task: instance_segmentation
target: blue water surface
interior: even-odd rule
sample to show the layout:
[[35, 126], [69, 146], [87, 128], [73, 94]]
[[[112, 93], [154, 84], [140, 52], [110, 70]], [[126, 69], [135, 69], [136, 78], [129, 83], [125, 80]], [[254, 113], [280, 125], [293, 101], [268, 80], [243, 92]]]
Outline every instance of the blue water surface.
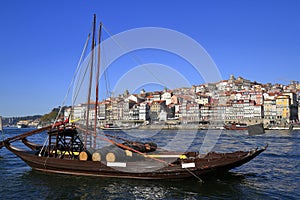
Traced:
[[[195, 178], [175, 180], [165, 180], [161, 181], [149, 180], [134, 180], [124, 179], [84, 177], [43, 173], [35, 171], [29, 167], [20, 159], [3, 147], [0, 151], [0, 195], [1, 199], [300, 199], [300, 147], [300, 131], [275, 131], [271, 130], [262, 135], [252, 136], [248, 136], [246, 132], [240, 131], [223, 131], [214, 146], [213, 151], [226, 152], [238, 150], [247, 150], [262, 146], [268, 143], [268, 149], [255, 159], [244, 165], [233, 170], [221, 177], [208, 179], [201, 183]], [[199, 150], [206, 134], [205, 130], [196, 132], [186, 130], [162, 131], [148, 131], [134, 130], [123, 133], [112, 133], [110, 134], [121, 135], [128, 139], [140, 140], [143, 141], [150, 140], [155, 142], [160, 146], [165, 146], [171, 142], [178, 150], [182, 149]], [[6, 128], [4, 137], [9, 137], [31, 130], [29, 129], [22, 129]], [[38, 142], [44, 142], [46, 133], [32, 137], [32, 140]], [[16, 143], [17, 146], [21, 144]]]

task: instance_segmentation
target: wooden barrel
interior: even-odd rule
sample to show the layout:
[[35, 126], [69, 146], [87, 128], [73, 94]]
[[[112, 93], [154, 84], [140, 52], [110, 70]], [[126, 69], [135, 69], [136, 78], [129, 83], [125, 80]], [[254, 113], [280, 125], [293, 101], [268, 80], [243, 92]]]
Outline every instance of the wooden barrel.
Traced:
[[128, 150], [125, 150], [125, 155], [128, 157], [133, 157], [133, 152]]
[[107, 162], [122, 162], [126, 161], [126, 155], [125, 151], [119, 148], [114, 148], [107, 152], [106, 157], [105, 157]]
[[[133, 142], [127, 141], [122, 144], [130, 148], [140, 152], [143, 153], [151, 152], [156, 151], [157, 147], [157, 144], [152, 142], [143, 143], [141, 142]], [[125, 147], [124, 149], [126, 149]]]
[[114, 146], [116, 145], [109, 145], [111, 146], [106, 146], [101, 148], [94, 151], [92, 155], [92, 160], [95, 161], [105, 161], [106, 154], [112, 149], [117, 147]]
[[95, 161], [101, 161], [103, 159], [103, 155], [102, 157], [100, 150], [96, 150], [92, 155], [92, 160]]
[[144, 144], [145, 146], [146, 153], [147, 152], [152, 152], [156, 151], [157, 147], [157, 144], [153, 142], [148, 142]]
[[81, 152], [80, 152], [79, 156], [79, 160], [84, 161], [90, 160], [92, 159], [92, 155], [95, 150], [92, 148], [90, 148], [85, 150]]
[[100, 149], [97, 149], [92, 155], [92, 160], [95, 161], [99, 161], [97, 162], [101, 161], [105, 161], [105, 157], [107, 153], [109, 150], [110, 149], [104, 148]]

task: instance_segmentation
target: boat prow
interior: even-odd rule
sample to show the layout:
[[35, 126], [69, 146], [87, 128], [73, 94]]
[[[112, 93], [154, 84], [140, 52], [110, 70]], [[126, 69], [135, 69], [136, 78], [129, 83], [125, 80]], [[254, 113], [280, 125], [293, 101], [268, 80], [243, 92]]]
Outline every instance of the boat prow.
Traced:
[[42, 145], [31, 142], [26, 138], [23, 138], [22, 141], [24, 145], [25, 145], [32, 150], [40, 150], [43, 146]]

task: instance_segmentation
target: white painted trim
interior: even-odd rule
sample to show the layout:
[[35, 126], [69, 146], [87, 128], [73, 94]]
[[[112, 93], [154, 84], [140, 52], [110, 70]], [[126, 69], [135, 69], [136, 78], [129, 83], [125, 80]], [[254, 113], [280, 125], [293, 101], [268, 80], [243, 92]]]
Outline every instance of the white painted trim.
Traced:
[[191, 163], [182, 163], [182, 168], [191, 168], [195, 167], [195, 163], [193, 162]]
[[126, 167], [127, 166], [125, 162], [107, 162], [107, 166], [112, 167]]

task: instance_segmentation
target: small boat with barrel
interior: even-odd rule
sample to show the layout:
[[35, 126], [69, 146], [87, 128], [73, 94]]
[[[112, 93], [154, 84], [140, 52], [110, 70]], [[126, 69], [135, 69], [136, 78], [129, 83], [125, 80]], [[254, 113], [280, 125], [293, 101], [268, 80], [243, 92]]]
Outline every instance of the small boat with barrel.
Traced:
[[[138, 179], [176, 179], [194, 177], [200, 178], [219, 174], [223, 174], [232, 169], [240, 166], [248, 162], [266, 150], [267, 145], [262, 147], [250, 150], [225, 153], [209, 152], [205, 154], [201, 154], [193, 151], [171, 151], [160, 147], [152, 141], [147, 142], [133, 141], [126, 139], [114, 134], [101, 131], [98, 127], [97, 117], [92, 118], [93, 113], [98, 113], [98, 85], [99, 81], [95, 81], [95, 86], [91, 87], [92, 81], [92, 73], [96, 71], [96, 80], [99, 80], [100, 56], [100, 42], [102, 25], [100, 22], [98, 45], [98, 52], [95, 50], [95, 28], [96, 24], [94, 15], [94, 20], [92, 32], [92, 50], [91, 55], [92, 59], [86, 63], [87, 68], [81, 71], [85, 74], [90, 71], [87, 99], [86, 110], [84, 120], [72, 120], [73, 114], [64, 120], [57, 120], [54, 124], [18, 135], [13, 137], [7, 138], [0, 143], [0, 148], [4, 147], [19, 157], [33, 169], [39, 171], [52, 173], [100, 177], [108, 177]], [[37, 144], [30, 141], [30, 137], [37, 134], [42, 134], [46, 131], [48, 136], [43, 144]], [[92, 104], [91, 95], [91, 91], [94, 87], [96, 94], [96, 98]], [[20, 141], [24, 144], [24, 148], [14, 145], [15, 141]], [[98, 62], [96, 69], [94, 67], [97, 60], [93, 57], [98, 53]], [[77, 98], [80, 93], [76, 93]], [[88, 39], [85, 46], [85, 50], [87, 45]]]
[[239, 123], [232, 123], [224, 125], [224, 128], [227, 130], [248, 130], [248, 128], [247, 124]]
[[248, 134], [251, 135], [255, 135], [264, 134], [265, 132], [264, 126], [263, 123], [258, 123], [249, 125], [241, 123], [232, 123], [230, 124], [224, 125], [224, 128], [227, 130], [247, 130]]
[[131, 126], [119, 126], [112, 123], [109, 123], [105, 124], [106, 125], [100, 127], [101, 130], [110, 131], [117, 131], [130, 130], [139, 128], [139, 125]]

